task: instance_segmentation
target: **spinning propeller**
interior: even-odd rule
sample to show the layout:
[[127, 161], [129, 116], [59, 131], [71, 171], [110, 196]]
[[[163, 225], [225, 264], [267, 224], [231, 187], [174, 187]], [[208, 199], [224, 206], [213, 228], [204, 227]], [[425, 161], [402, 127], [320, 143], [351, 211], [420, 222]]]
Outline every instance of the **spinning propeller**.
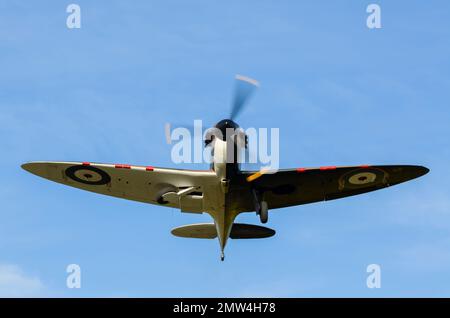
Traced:
[[[236, 82], [235, 83], [234, 94], [231, 106], [229, 119], [225, 119], [218, 122], [215, 127], [220, 129], [231, 128], [237, 128], [238, 126], [234, 121], [246, 106], [254, 92], [259, 86], [259, 82], [252, 78], [241, 75], [236, 75], [235, 78]], [[171, 144], [170, 136], [171, 128], [171, 124], [166, 122], [165, 127], [166, 140], [168, 144]], [[178, 127], [182, 127], [188, 129], [192, 134], [193, 137], [194, 127], [192, 124], [187, 125], [172, 125]]]
[[236, 75], [235, 80], [236, 78], [235, 92], [230, 114], [230, 120], [234, 120], [248, 103], [249, 100], [253, 94], [255, 90], [259, 85], [258, 81], [251, 78], [240, 75]]

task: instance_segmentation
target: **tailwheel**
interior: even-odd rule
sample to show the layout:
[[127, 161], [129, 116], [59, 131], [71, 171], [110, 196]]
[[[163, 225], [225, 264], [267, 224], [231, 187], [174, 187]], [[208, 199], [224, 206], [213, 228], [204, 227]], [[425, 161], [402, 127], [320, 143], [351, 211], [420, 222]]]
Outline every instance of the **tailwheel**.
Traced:
[[259, 214], [261, 223], [266, 224], [268, 220], [268, 205], [266, 201], [261, 201], [260, 205], [260, 209]]

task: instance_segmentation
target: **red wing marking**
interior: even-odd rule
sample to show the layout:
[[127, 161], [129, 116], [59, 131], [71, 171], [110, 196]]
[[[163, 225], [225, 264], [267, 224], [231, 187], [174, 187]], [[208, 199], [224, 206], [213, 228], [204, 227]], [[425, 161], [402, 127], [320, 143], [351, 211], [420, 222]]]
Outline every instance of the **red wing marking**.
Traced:
[[116, 163], [115, 168], [122, 169], [131, 169], [131, 165], [121, 164], [117, 164]]
[[320, 170], [323, 170], [321, 171], [326, 170], [334, 170], [338, 167], [334, 166], [323, 166], [325, 167], [320, 167]]

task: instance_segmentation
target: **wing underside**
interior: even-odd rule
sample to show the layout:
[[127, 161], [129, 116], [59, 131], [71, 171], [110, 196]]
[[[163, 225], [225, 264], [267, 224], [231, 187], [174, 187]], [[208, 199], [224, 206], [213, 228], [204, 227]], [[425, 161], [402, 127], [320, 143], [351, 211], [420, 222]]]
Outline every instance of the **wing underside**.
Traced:
[[[21, 165], [24, 169], [36, 175], [62, 184], [97, 193], [136, 201], [182, 209], [187, 212], [205, 212], [205, 205], [212, 206], [216, 196], [204, 197], [205, 193], [212, 192], [217, 185], [217, 177], [213, 171], [200, 171], [111, 164], [102, 164], [82, 162], [34, 162]], [[425, 174], [430, 170], [421, 166], [398, 165], [384, 166], [358, 166], [285, 169], [272, 174], [262, 174], [254, 179], [249, 177], [254, 176], [256, 172], [244, 171], [240, 174], [239, 186], [230, 191], [227, 202], [231, 209], [241, 212], [254, 210], [254, 200], [251, 189], [255, 189], [262, 194], [270, 209], [292, 206], [347, 197], [377, 190], [411, 180]]]
[[[147, 203], [167, 206], [177, 208], [184, 208], [180, 205], [183, 201], [188, 209], [190, 204], [196, 205], [193, 212], [201, 212], [203, 208], [203, 189], [214, 182], [215, 173], [208, 171], [199, 171], [159, 168], [155, 167], [92, 163], [82, 162], [32, 162], [22, 165], [22, 168], [34, 174], [52, 181], [88, 191], [111, 196]], [[183, 198], [177, 196], [179, 192], [183, 192]]]
[[[272, 174], [262, 174], [253, 180], [250, 176], [254, 176], [256, 172], [242, 172], [245, 178], [252, 188], [261, 192], [270, 209], [279, 208], [322, 201], [331, 200], [373, 191], [404, 182], [421, 176], [425, 174], [430, 170], [421, 166], [400, 165], [370, 166], [362, 166], [338, 167], [304, 168], [281, 170]], [[254, 210], [253, 206], [245, 203], [241, 210]], [[247, 200], [252, 199], [247, 196]]]

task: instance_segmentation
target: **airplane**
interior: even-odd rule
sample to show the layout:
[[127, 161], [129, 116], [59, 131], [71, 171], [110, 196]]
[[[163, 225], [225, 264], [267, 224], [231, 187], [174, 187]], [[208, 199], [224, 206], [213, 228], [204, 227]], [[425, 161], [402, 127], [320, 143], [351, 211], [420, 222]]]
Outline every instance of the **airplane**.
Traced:
[[219, 121], [214, 127], [219, 137], [205, 140], [205, 147], [212, 147], [212, 162], [209, 170], [193, 170], [164, 168], [123, 164], [110, 164], [86, 162], [54, 162], [48, 161], [24, 163], [21, 168], [38, 176], [73, 187], [97, 193], [166, 207], [176, 208], [189, 213], [207, 213], [212, 217], [213, 223], [192, 224], [174, 228], [171, 232], [174, 236], [186, 238], [218, 239], [220, 247], [220, 259], [224, 260], [224, 252], [228, 239], [251, 239], [272, 237], [276, 232], [272, 229], [258, 225], [235, 223], [237, 215], [246, 212], [256, 212], [262, 224], [267, 223], [269, 210], [353, 196], [384, 188], [417, 178], [429, 172], [428, 168], [416, 165], [383, 165], [327, 166], [312, 168], [281, 169], [270, 173], [241, 170], [235, 155], [229, 160], [228, 155], [232, 150], [234, 155], [248, 145], [230, 140], [229, 131], [239, 132], [240, 127], [234, 120], [247, 103], [254, 90], [258, 85], [257, 81], [248, 77], [237, 75], [235, 94], [229, 118]]

